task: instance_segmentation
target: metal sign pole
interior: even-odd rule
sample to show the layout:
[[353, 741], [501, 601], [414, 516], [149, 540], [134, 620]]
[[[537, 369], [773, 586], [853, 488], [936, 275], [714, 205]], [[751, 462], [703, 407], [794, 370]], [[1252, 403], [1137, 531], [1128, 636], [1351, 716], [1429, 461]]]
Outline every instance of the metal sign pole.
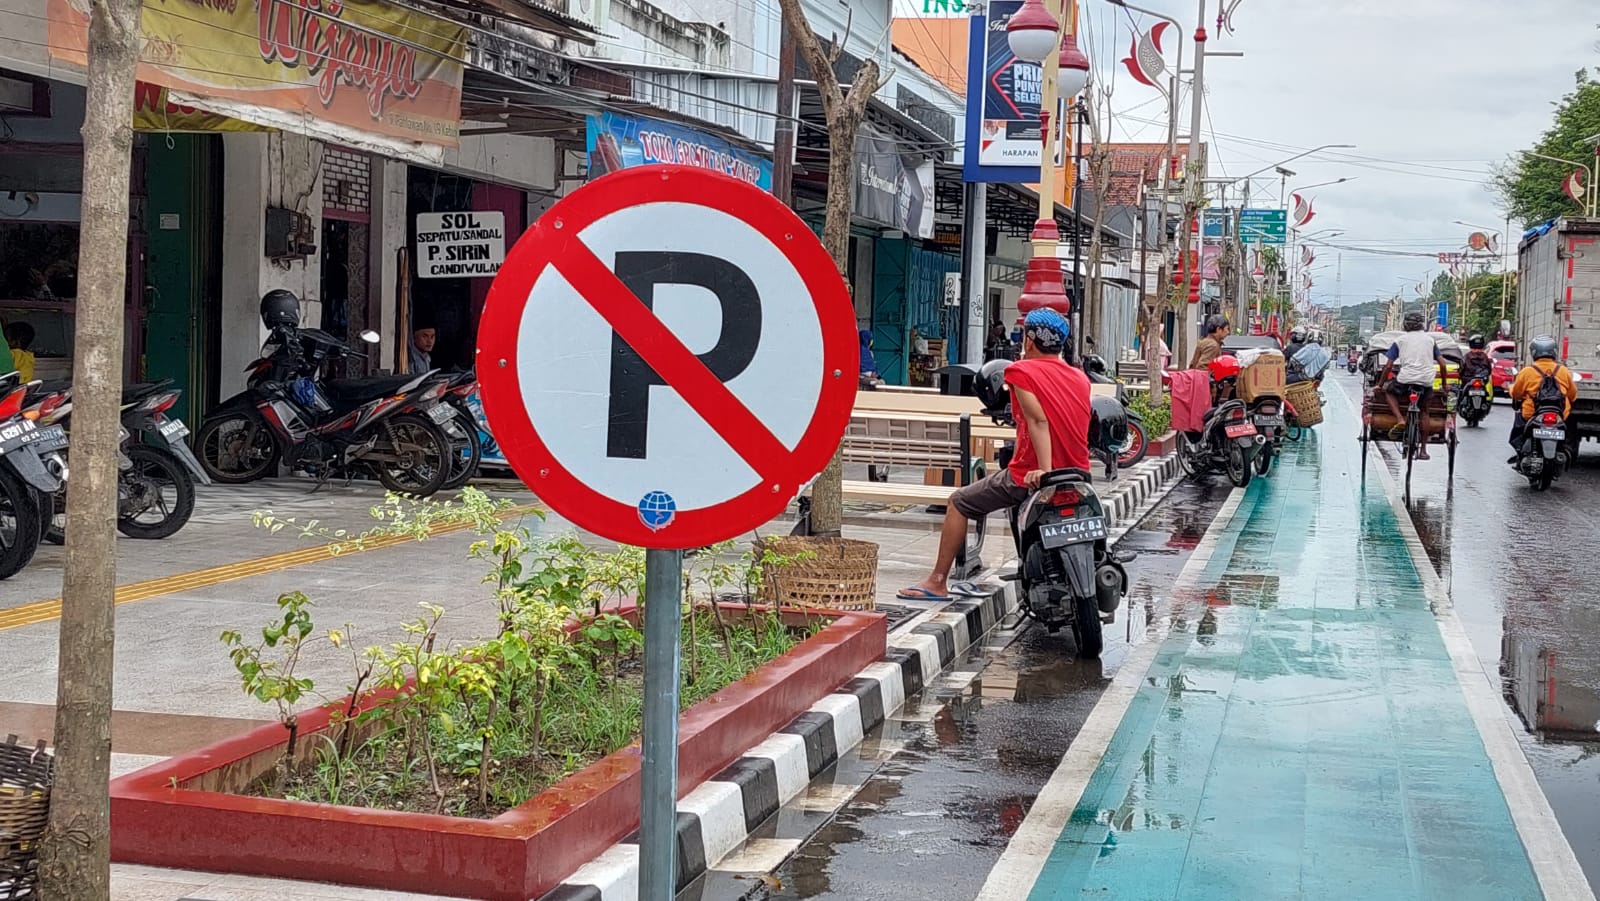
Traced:
[[645, 553], [644, 648], [640, 857], [640, 901], [672, 901], [675, 894], [675, 837], [678, 755], [677, 751], [683, 551], [650, 549]]

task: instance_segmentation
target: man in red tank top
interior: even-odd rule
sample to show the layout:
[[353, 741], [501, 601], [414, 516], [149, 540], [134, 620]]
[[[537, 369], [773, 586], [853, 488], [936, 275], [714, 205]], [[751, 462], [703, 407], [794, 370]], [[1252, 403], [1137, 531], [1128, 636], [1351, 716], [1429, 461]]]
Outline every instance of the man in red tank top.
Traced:
[[1088, 428], [1091, 414], [1090, 383], [1083, 371], [1065, 362], [1061, 356], [1069, 330], [1067, 320], [1051, 309], [1031, 311], [1024, 323], [1022, 358], [1005, 369], [1005, 383], [1011, 388], [1013, 416], [1017, 424], [1016, 448], [1009, 468], [954, 492], [948, 504], [933, 570], [925, 580], [898, 593], [902, 599], [943, 600], [948, 596], [947, 578], [958, 550], [966, 538], [968, 521], [1022, 504], [1048, 471], [1069, 468], [1089, 470]]

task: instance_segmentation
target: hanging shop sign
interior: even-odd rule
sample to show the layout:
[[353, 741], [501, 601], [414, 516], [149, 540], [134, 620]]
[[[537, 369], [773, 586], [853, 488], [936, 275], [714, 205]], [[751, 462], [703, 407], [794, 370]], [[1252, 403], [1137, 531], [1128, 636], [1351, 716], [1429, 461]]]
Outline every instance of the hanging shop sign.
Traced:
[[[261, 125], [404, 157], [438, 162], [444, 148], [459, 145], [461, 87], [467, 28], [406, 7], [367, 0], [281, 0], [178, 2], [144, 4], [141, 21], [142, 45], [138, 79], [171, 90], [171, 102]], [[46, 0], [50, 55], [55, 62], [86, 69], [89, 0]]]
[[[1018, 59], [1010, 49], [1006, 29], [1010, 19], [1023, 5], [1021, 0], [995, 0], [987, 5], [986, 14], [970, 16], [966, 113], [966, 153], [964, 157], [964, 180], [980, 182], [1029, 183], [1038, 181], [1041, 162], [1041, 133], [1040, 110], [1043, 94], [1043, 66]], [[1058, 126], [1064, 117], [1057, 112], [1052, 124], [1057, 130], [1055, 166], [1061, 167], [1066, 143]]]
[[934, 171], [932, 163], [902, 156], [896, 141], [864, 124], [858, 133], [855, 145], [854, 216], [925, 239], [933, 238]]
[[504, 213], [500, 211], [467, 211], [443, 213], [417, 213], [415, 237], [418, 278], [454, 278], [495, 276], [505, 258], [505, 236]]
[[738, 148], [724, 139], [680, 125], [648, 118], [609, 112], [587, 118], [588, 177], [591, 181], [612, 171], [641, 165], [670, 164], [706, 169], [730, 176], [768, 191], [772, 188], [772, 163], [758, 155]]
[[269, 131], [273, 129], [217, 114], [174, 102], [166, 88], [141, 81], [136, 84], [133, 126], [136, 131], [155, 132], [242, 132]]

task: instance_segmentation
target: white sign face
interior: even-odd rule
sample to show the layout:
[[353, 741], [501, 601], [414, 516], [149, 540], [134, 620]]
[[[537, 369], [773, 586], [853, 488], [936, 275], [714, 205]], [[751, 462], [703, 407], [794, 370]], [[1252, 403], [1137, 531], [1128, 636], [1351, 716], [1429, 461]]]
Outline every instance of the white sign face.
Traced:
[[[796, 446], [811, 420], [822, 388], [823, 335], [809, 290], [781, 249], [740, 219], [708, 207], [673, 202], [630, 207], [603, 217], [579, 233], [583, 244], [646, 300], [662, 325], [716, 374], [727, 375], [726, 389], [787, 448]], [[681, 511], [709, 507], [742, 495], [763, 479], [686, 400], [681, 392], [618, 352], [615, 329], [561, 271], [551, 266], [535, 283], [523, 313], [516, 354], [521, 384], [539, 388], [527, 397], [529, 414], [558, 464], [605, 497], [634, 500], [654, 491], [667, 491]], [[753, 290], [729, 290], [747, 283]]]
[[415, 240], [418, 278], [434, 278], [493, 277], [505, 258], [505, 235], [504, 214], [499, 211], [468, 211], [445, 213], [419, 213], [416, 218]]

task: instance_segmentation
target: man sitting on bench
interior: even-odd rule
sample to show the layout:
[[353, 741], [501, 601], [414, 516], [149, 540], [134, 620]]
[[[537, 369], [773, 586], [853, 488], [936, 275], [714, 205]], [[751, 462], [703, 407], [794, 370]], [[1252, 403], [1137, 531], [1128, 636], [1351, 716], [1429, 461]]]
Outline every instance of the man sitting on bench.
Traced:
[[898, 593], [901, 599], [938, 601], [948, 599], [947, 579], [959, 548], [965, 542], [969, 519], [979, 519], [1024, 503], [1047, 471], [1067, 468], [1090, 469], [1087, 435], [1091, 413], [1090, 384], [1083, 371], [1064, 362], [1062, 355], [1070, 329], [1066, 319], [1051, 309], [1039, 309], [1029, 313], [1024, 324], [1021, 359], [1005, 368], [1004, 378], [1012, 393], [1012, 407], [1017, 426], [1015, 451], [1008, 468], [954, 492], [947, 507], [933, 570], [925, 580]]

